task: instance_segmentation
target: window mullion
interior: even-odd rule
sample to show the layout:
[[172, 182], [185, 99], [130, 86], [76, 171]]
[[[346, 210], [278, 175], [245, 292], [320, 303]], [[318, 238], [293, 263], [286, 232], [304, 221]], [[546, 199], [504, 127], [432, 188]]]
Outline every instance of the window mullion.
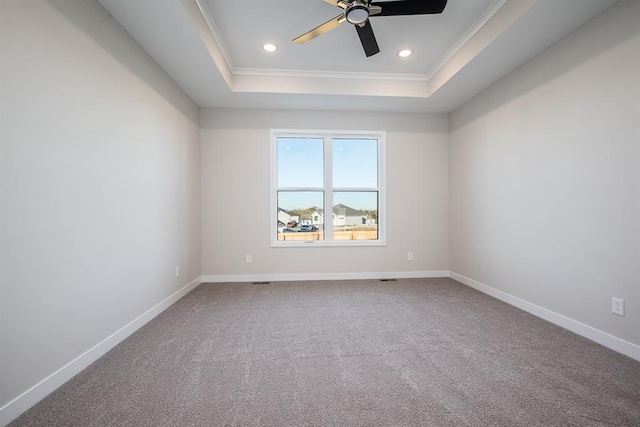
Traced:
[[324, 233], [325, 241], [333, 241], [333, 194], [332, 190], [333, 180], [332, 170], [333, 158], [333, 149], [332, 138], [329, 136], [325, 136], [324, 139], [324, 206], [325, 211], [324, 220]]

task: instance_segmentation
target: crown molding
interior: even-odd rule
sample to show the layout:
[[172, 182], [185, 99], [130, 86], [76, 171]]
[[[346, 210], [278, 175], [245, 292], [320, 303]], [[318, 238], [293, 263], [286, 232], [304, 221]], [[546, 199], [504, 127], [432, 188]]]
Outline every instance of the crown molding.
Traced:
[[251, 68], [237, 68], [233, 70], [234, 75], [253, 76], [286, 77], [323, 78], [346, 79], [359, 79], [382, 80], [409, 81], [428, 81], [426, 75], [420, 74], [379, 73], [357, 72], [340, 72], [324, 71], [302, 70], [259, 69]]
[[232, 59], [228, 49], [225, 44], [221, 34], [220, 33], [209, 9], [205, 2], [202, 0], [194, 0], [200, 11], [208, 27], [210, 32], [220, 51], [226, 63], [228, 68], [231, 70], [232, 74], [236, 74]]
[[496, 0], [461, 37], [443, 56], [431, 69], [424, 77], [428, 81], [454, 57], [475, 35], [479, 30], [485, 26], [489, 21], [509, 0]]
[[492, 43], [504, 34], [508, 29], [531, 9], [534, 5], [543, 0], [507, 0], [501, 5], [497, 1], [490, 10], [493, 14], [485, 13], [478, 23], [485, 21], [483, 25], [474, 25], [475, 32], [469, 32], [467, 40], [453, 55], [448, 61], [444, 62], [438, 70], [428, 79], [428, 96], [432, 95], [446, 84], [466, 67]]

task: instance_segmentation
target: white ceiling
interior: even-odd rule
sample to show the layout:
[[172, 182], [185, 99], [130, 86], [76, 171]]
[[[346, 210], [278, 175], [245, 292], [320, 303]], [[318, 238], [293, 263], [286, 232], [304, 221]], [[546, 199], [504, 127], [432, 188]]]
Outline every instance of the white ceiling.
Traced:
[[[381, 52], [369, 58], [365, 56], [354, 28], [349, 22], [303, 45], [292, 44], [292, 39], [340, 14], [342, 10], [321, 0], [99, 0], [104, 7], [199, 106], [215, 108], [268, 108], [355, 111], [421, 112], [450, 112], [546, 48], [558, 41], [614, 4], [619, 0], [450, 0], [441, 15], [372, 17], [371, 21]], [[396, 52], [405, 47], [412, 48], [415, 54], [408, 58], [399, 58]], [[279, 49], [271, 55], [260, 48], [266, 42], [275, 43]]]

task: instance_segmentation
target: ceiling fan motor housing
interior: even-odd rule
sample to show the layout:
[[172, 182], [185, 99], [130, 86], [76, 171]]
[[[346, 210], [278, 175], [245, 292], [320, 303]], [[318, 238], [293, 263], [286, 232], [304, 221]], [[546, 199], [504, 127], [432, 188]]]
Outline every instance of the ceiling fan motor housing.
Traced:
[[369, 9], [366, 1], [358, 0], [354, 0], [345, 12], [346, 20], [352, 24], [358, 25], [366, 22], [369, 17]]

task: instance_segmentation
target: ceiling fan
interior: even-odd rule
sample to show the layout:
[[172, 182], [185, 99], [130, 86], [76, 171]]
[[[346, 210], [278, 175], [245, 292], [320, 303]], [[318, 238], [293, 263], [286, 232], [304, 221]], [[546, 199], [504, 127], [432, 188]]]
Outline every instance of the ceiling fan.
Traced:
[[383, 1], [361, 0], [323, 0], [344, 10], [341, 14], [293, 40], [294, 43], [303, 44], [339, 26], [345, 22], [349, 22], [355, 26], [357, 32], [367, 57], [373, 56], [380, 51], [369, 20], [370, 16], [395, 16], [429, 14], [437, 14], [442, 13], [448, 0], [405, 0]]

